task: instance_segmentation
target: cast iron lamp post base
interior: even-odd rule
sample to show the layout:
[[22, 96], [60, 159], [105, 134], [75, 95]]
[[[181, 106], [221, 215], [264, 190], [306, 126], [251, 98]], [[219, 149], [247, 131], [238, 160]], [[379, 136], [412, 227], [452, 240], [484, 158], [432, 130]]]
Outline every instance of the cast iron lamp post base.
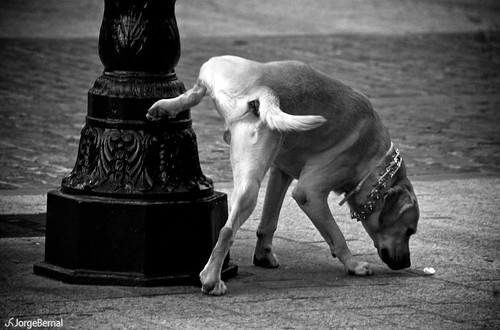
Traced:
[[[191, 201], [129, 200], [65, 194], [59, 191], [51, 191], [48, 195], [47, 233], [45, 256], [45, 261], [34, 266], [35, 273], [73, 284], [127, 285], [140, 286], [172, 285], [181, 284], [199, 284], [198, 275], [209, 257], [212, 248], [218, 237], [218, 229], [222, 227], [227, 216], [226, 194], [216, 192], [210, 196]], [[223, 276], [227, 278], [236, 275], [237, 266], [228, 263], [229, 256], [224, 266]]]
[[[195, 134], [191, 126], [190, 110], [185, 111], [174, 119], [148, 123], [145, 117], [149, 107], [159, 99], [176, 97], [185, 91], [184, 85], [178, 80], [174, 70], [180, 55], [180, 43], [174, 11], [175, 0], [105, 0], [104, 16], [99, 39], [99, 53], [105, 71], [97, 80], [88, 94], [88, 108], [85, 126], [82, 131], [76, 163], [72, 172], [62, 181], [61, 190], [48, 192], [45, 255], [45, 261], [34, 265], [34, 273], [71, 283], [125, 285], [158, 285], [188, 283], [199, 283], [198, 276], [216, 243], [219, 232], [227, 218], [227, 198], [225, 194], [214, 191], [212, 181], [204, 176], [200, 167]], [[229, 263], [229, 255], [224, 264], [223, 277], [228, 278], [236, 275], [237, 267]]]

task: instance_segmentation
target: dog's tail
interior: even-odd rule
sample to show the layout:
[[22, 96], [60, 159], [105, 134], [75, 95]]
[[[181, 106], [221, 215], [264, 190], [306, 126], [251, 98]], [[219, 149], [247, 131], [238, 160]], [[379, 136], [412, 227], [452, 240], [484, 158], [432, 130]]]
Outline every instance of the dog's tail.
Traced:
[[182, 94], [174, 98], [168, 99], [163, 99], [158, 101], [151, 106], [146, 115], [147, 119], [152, 120], [157, 120], [165, 118], [172, 118], [182, 111], [186, 110], [199, 104], [203, 98], [207, 93], [207, 88], [199, 82], [193, 86], [194, 87]]
[[280, 108], [279, 98], [270, 90], [266, 90], [262, 96], [258, 97], [256, 106], [258, 107], [259, 118], [272, 129], [284, 132], [289, 131], [301, 131], [310, 130], [320, 126], [327, 121], [324, 117], [317, 115], [291, 115], [282, 111]]
[[[302, 131], [314, 129], [327, 121], [324, 117], [316, 115], [291, 115], [284, 112], [280, 109], [279, 99], [272, 90], [265, 88], [257, 92], [256, 98], [253, 102], [260, 118], [269, 128], [283, 132], [290, 131]], [[182, 94], [174, 98], [160, 100], [152, 105], [146, 116], [148, 120], [157, 120], [165, 118], [172, 118], [182, 111], [186, 110], [199, 104], [208, 91], [206, 84], [199, 80], [194, 87]], [[223, 91], [219, 91], [214, 98], [215, 102], [226, 108], [230, 109], [236, 107], [235, 99]]]

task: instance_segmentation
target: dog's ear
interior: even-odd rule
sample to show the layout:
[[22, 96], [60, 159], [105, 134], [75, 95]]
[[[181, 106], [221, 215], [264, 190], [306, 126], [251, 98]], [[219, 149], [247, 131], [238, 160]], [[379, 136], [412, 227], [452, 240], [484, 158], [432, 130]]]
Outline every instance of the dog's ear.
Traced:
[[406, 212], [412, 210], [418, 213], [418, 205], [414, 194], [411, 185], [408, 180], [402, 180], [397, 182], [387, 191], [384, 196], [384, 201], [382, 211], [379, 218], [380, 221], [388, 221], [395, 220], [402, 216]]

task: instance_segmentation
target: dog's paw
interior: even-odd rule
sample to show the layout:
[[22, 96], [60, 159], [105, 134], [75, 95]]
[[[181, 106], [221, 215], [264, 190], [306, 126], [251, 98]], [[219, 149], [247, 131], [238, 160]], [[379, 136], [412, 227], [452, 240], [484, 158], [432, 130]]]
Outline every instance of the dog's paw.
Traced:
[[146, 118], [151, 121], [156, 121], [162, 119], [168, 119], [175, 118], [178, 112], [174, 111], [175, 106], [175, 102], [170, 99], [163, 99], [156, 102], [149, 108], [147, 113]]
[[155, 121], [160, 120], [160, 117], [158, 107], [155, 103], [148, 111], [146, 115], [146, 118], [151, 121]]
[[209, 295], [216, 296], [220, 296], [225, 294], [227, 290], [226, 286], [222, 280], [218, 280], [215, 284], [206, 285], [202, 285], [202, 292]]
[[363, 276], [369, 276], [374, 274], [374, 273], [369, 263], [363, 261], [359, 261], [354, 258], [350, 258], [346, 263], [346, 267], [348, 274], [352, 275]]
[[279, 263], [277, 258], [275, 254], [273, 253], [266, 253], [264, 257], [260, 258], [258, 258], [254, 253], [253, 259], [253, 263], [255, 266], [267, 268], [275, 268], [279, 267]]
[[204, 269], [199, 275], [202, 286], [201, 291], [206, 294], [217, 296], [224, 295], [227, 289], [224, 283], [220, 278], [220, 276], [212, 276], [208, 270]]

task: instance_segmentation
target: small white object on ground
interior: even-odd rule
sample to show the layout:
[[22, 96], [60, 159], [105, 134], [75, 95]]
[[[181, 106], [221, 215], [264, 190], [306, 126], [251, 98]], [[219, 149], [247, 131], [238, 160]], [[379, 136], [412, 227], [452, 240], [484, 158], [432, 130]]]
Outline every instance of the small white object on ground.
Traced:
[[425, 267], [423, 270], [425, 274], [430, 275], [434, 275], [436, 271], [435, 270], [434, 268], [430, 267]]

